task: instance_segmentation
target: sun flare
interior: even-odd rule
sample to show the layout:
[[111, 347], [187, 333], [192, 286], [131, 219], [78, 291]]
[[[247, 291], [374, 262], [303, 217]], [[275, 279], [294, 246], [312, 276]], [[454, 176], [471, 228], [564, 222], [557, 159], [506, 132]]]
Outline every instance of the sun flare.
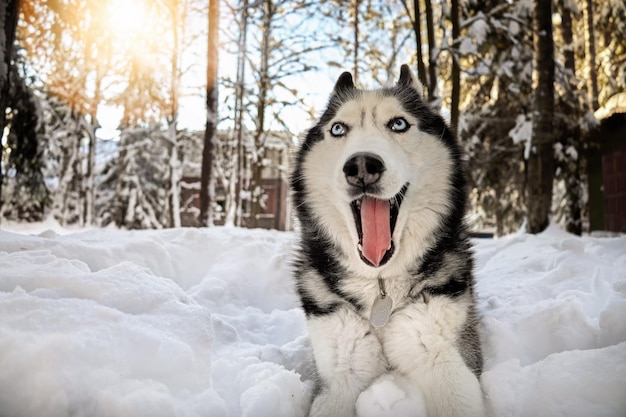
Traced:
[[141, 52], [145, 47], [146, 43], [162, 35], [162, 25], [158, 21], [158, 16], [153, 5], [145, 0], [110, 0], [107, 12], [107, 27], [116, 43], [121, 47], [129, 49], [134, 52]]
[[108, 12], [108, 20], [110, 29], [115, 33], [121, 35], [131, 35], [141, 31], [146, 22], [147, 16], [146, 6], [142, 0], [111, 0], [109, 4]]

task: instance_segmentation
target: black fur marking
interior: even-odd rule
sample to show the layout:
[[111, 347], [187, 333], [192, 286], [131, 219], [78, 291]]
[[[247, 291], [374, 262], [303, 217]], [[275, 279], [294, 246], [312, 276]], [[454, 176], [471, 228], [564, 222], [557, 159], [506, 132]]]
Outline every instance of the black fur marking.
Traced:
[[[313, 269], [322, 277], [323, 283], [329, 291], [343, 299], [357, 311], [361, 311], [363, 307], [358, 300], [346, 295], [339, 287], [340, 279], [348, 273], [339, 263], [332, 254], [333, 249], [337, 252], [339, 251], [325, 234], [313, 225], [301, 219], [302, 235], [302, 249], [300, 258], [296, 260], [295, 266], [298, 289], [303, 307], [307, 316], [312, 315], [325, 315], [336, 311], [343, 303], [337, 302], [322, 306], [318, 303], [312, 295], [307, 292], [302, 283], [303, 271]], [[302, 205], [299, 209], [306, 209]]]
[[408, 65], [407, 64], [403, 64], [400, 69], [400, 76], [398, 82], [398, 86], [405, 87], [409, 87], [412, 85], [413, 79], [411, 71]]
[[324, 306], [320, 305], [316, 300], [315, 297], [309, 294], [302, 288], [298, 288], [298, 292], [300, 297], [303, 309], [307, 317], [310, 316], [321, 316], [330, 314], [336, 311], [342, 304], [337, 302]]
[[428, 294], [432, 296], [447, 296], [452, 298], [456, 298], [466, 293], [470, 285], [470, 280], [468, 280], [469, 277], [465, 276], [460, 277], [452, 276], [447, 283], [437, 286], [431, 287], [427, 287], [424, 291]]
[[[339, 296], [351, 304], [359, 312], [363, 307], [356, 299], [346, 296], [338, 286], [343, 276], [347, 275], [347, 271], [340, 265], [331, 252], [331, 248], [333, 248], [333, 244], [328, 238], [320, 237], [324, 234], [319, 230], [315, 233], [315, 237], [311, 236], [303, 241], [306, 246], [308, 264], [321, 275], [325, 284], [330, 291]], [[335, 252], [338, 253], [339, 249], [335, 247]]]
[[352, 76], [351, 72], [343, 72], [338, 79], [334, 87], [334, 92], [339, 94], [346, 91], [350, 90], [355, 89], [355, 87]]

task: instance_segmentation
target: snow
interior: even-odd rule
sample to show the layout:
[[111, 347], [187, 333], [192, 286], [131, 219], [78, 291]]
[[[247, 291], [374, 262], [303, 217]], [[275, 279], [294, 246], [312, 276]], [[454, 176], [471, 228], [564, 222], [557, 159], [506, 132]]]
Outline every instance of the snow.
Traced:
[[465, 37], [461, 42], [461, 43], [459, 47], [459, 54], [462, 55], [476, 54], [478, 53], [476, 45], [472, 40], [471, 38], [467, 37]]
[[[0, 372], [0, 416], [192, 416], [303, 417], [312, 398], [314, 368], [304, 318], [289, 273], [295, 239], [294, 233], [227, 228], [124, 231], [111, 229], [67, 230], [50, 223], [40, 224], [45, 230], [3, 223], [10, 231], [0, 231]], [[536, 237], [522, 233], [495, 240], [476, 240], [477, 295], [484, 322], [485, 369], [481, 382], [493, 416], [624, 416], [626, 406], [626, 238], [573, 237], [553, 226]], [[410, 389], [397, 375], [383, 375], [361, 394], [355, 406], [360, 417], [426, 416], [422, 395]]]
[[516, 123], [509, 133], [509, 135], [515, 144], [522, 142], [525, 144], [524, 157], [525, 161], [529, 159], [532, 141], [532, 121], [529, 117], [524, 114], [521, 114], [516, 117]]
[[487, 21], [487, 19], [482, 12], [479, 12], [469, 28], [468, 33], [469, 37], [471, 38], [479, 45], [483, 44], [489, 32], [489, 24]]

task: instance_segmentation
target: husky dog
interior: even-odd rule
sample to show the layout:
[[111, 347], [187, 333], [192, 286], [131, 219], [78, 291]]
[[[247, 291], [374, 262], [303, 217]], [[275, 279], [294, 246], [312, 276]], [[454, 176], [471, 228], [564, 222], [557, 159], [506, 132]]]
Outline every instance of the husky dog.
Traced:
[[391, 373], [423, 396], [429, 417], [484, 416], [485, 412], [479, 379], [482, 369], [482, 358], [473, 286], [473, 258], [464, 219], [467, 195], [461, 152], [454, 135], [443, 119], [423, 102], [421, 86], [407, 65], [403, 65], [396, 86], [374, 90], [362, 90], [355, 87], [350, 73], [343, 73], [337, 81], [327, 107], [317, 124], [310, 129], [297, 153], [290, 184], [300, 226], [300, 245], [295, 264], [297, 288], [306, 316], [319, 382], [310, 411], [310, 417], [354, 417], [358, 395], [382, 374]]

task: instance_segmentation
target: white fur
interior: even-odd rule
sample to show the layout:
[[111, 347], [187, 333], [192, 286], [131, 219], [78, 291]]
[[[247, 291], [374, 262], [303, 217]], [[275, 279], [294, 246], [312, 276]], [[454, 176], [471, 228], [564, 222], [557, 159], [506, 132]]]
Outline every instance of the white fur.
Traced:
[[[377, 377], [391, 369], [425, 396], [429, 417], [476, 417], [485, 415], [480, 384], [459, 353], [456, 340], [466, 320], [470, 299], [449, 299], [445, 297], [434, 297], [427, 303], [407, 300], [411, 279], [408, 269], [415, 258], [423, 255], [432, 242], [442, 217], [449, 212], [450, 176], [452, 161], [447, 149], [437, 138], [418, 130], [418, 120], [404, 110], [397, 98], [381, 96], [377, 91], [365, 91], [363, 96], [343, 104], [333, 119], [324, 128], [325, 139], [315, 143], [307, 155], [302, 168], [312, 214], [343, 251], [339, 260], [349, 272], [338, 285], [343, 293], [360, 300], [374, 300], [379, 294], [377, 278], [382, 278], [394, 307], [390, 321], [380, 329], [373, 328], [368, 321], [371, 304], [360, 313], [344, 305], [331, 314], [309, 317], [309, 332], [320, 378], [324, 382], [311, 407], [310, 417], [355, 417], [355, 400]], [[351, 210], [347, 184], [341, 167], [356, 152], [370, 152], [378, 155], [385, 161], [386, 169], [380, 181], [382, 193], [378, 198], [392, 199], [406, 183], [410, 184], [401, 207], [393, 235], [395, 253], [387, 263], [378, 268], [369, 267], [361, 260], [357, 249], [358, 237]], [[329, 290], [316, 272], [309, 271], [302, 281], [306, 289], [328, 305], [342, 300]], [[385, 125], [394, 117], [404, 117], [412, 126], [406, 133], [392, 133]], [[346, 138], [334, 138], [328, 133], [333, 122], [342, 122], [351, 128]]]
[[382, 347], [376, 335], [370, 332], [370, 323], [346, 307], [341, 310], [332, 315], [310, 319], [308, 323], [308, 327], [318, 372], [324, 380], [331, 381], [329, 385], [324, 387], [311, 406], [310, 417], [351, 417], [355, 415], [355, 404], [359, 394], [365, 389], [380, 375], [386, 370], [387, 363], [382, 351]]
[[451, 301], [442, 297], [433, 299], [426, 303], [412, 303], [395, 312], [388, 323], [380, 329], [373, 329], [367, 320], [350, 309], [344, 308], [334, 314], [310, 319], [308, 323], [311, 341], [319, 374], [325, 381], [331, 381], [314, 400], [309, 417], [355, 417], [355, 401], [359, 394], [390, 367], [406, 382], [425, 397], [429, 417], [480, 417], [486, 415], [479, 381], [465, 364], [456, 347], [455, 336], [465, 320], [467, 302]]
[[456, 336], [466, 319], [467, 303], [452, 301], [444, 297], [432, 298], [428, 303], [413, 303], [393, 315], [391, 320], [382, 330], [382, 341], [386, 357], [394, 368], [421, 390], [425, 397], [429, 416], [464, 417], [485, 416], [481, 387], [478, 380], [465, 364], [456, 346]]

